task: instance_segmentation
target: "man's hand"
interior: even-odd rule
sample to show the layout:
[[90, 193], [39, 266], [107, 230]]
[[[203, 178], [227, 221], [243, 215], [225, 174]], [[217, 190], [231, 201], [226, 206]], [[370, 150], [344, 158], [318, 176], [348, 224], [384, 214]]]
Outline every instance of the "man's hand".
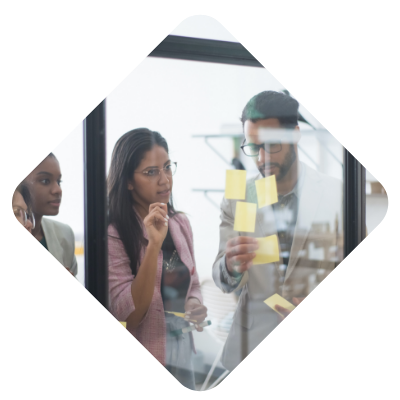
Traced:
[[[279, 305], [275, 305], [275, 310], [281, 313], [284, 316], [279, 315], [280, 321], [281, 323], [291, 312], [291, 310], [289, 310]], [[297, 306], [306, 298], [304, 297], [293, 297], [292, 300], [293, 305]]]
[[226, 251], [226, 266], [230, 274], [238, 273], [242, 273], [246, 271], [250, 268], [252, 264], [252, 260], [256, 257], [255, 250], [257, 250], [259, 246], [257, 241], [255, 238], [243, 236], [239, 236], [231, 239], [227, 242]]

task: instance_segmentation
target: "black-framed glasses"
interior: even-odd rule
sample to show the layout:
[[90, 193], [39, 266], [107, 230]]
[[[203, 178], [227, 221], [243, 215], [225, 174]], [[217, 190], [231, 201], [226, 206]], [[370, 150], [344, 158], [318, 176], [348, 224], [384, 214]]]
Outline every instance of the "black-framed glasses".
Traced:
[[156, 168], [152, 168], [142, 171], [135, 171], [135, 173], [141, 173], [148, 177], [149, 178], [157, 178], [161, 175], [161, 170], [165, 170], [164, 171], [167, 176], [173, 176], [175, 173], [177, 169], [177, 162], [171, 162], [171, 163], [167, 165], [163, 168], [162, 169]]
[[259, 154], [260, 149], [263, 148], [263, 150], [269, 154], [274, 154], [280, 152], [282, 149], [282, 143], [280, 142], [271, 143], [267, 142], [269, 143], [265, 143], [259, 144], [251, 143], [244, 145], [240, 146], [240, 147], [245, 155], [251, 157], [257, 157]]
[[25, 227], [27, 226], [28, 222], [29, 221], [30, 221], [32, 225], [32, 229], [34, 229], [35, 225], [35, 221], [33, 213], [25, 211], [25, 210], [19, 207], [13, 207], [13, 211], [15, 216], [21, 224]]

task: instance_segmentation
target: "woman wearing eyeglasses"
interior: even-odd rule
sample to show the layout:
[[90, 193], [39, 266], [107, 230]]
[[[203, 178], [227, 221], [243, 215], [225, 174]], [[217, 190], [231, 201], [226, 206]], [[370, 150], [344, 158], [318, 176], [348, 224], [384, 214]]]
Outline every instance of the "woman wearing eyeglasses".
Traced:
[[[194, 389], [194, 377], [191, 361], [191, 354], [194, 347], [191, 333], [179, 334], [179, 330], [188, 326], [190, 321], [196, 325], [199, 332], [203, 329], [197, 325], [205, 319], [207, 310], [202, 304], [199, 282], [194, 259], [192, 231], [187, 216], [174, 210], [171, 193], [173, 185], [172, 177], [176, 169], [176, 164], [169, 159], [167, 141], [158, 133], [142, 128], [131, 131], [122, 136], [114, 147], [108, 179], [109, 205], [109, 219], [108, 238], [110, 310], [118, 320], [127, 322], [127, 329], [186, 387]], [[185, 318], [176, 317], [172, 312], [182, 313]]]
[[32, 208], [36, 223], [34, 229], [32, 229], [32, 235], [75, 277], [77, 273], [77, 263], [75, 255], [75, 239], [74, 234], [70, 226], [55, 220], [43, 217], [46, 216], [53, 216], [58, 215], [62, 197], [61, 180], [61, 172], [59, 162], [52, 152], [27, 176], [24, 182], [28, 187], [32, 197]]
[[32, 213], [31, 206], [31, 199], [30, 194], [28, 188], [24, 184], [20, 184], [15, 191], [12, 200], [12, 206], [14, 214], [18, 221], [31, 233], [35, 226], [35, 222], [34, 217]]

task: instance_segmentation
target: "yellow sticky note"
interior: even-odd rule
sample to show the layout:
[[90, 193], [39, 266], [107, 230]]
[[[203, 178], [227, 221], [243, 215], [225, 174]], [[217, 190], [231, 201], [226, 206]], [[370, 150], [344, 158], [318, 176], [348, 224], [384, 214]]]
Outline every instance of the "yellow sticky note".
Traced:
[[256, 257], [252, 261], [253, 265], [262, 264], [266, 264], [274, 262], [279, 261], [280, 257], [279, 256], [279, 247], [277, 235], [273, 235], [263, 238], [256, 238], [257, 242], [258, 240], [259, 248], [255, 251]]
[[295, 306], [291, 303], [278, 294], [275, 294], [270, 297], [263, 302], [266, 304], [276, 312], [283, 317], [285, 316], [276, 310], [275, 307], [277, 305], [281, 306], [291, 311], [295, 310]]
[[178, 317], [184, 318], [185, 317], [185, 313], [177, 312], [164, 311], [170, 314], [172, 314]]
[[276, 179], [275, 175], [272, 175], [256, 181], [255, 182], [256, 187], [258, 202], [258, 207], [261, 208], [278, 202], [278, 197]]
[[234, 231], [251, 232], [255, 232], [255, 222], [256, 218], [257, 206], [255, 203], [237, 202], [236, 204], [236, 208], [234, 226]]
[[231, 199], [244, 200], [246, 196], [246, 170], [227, 170], [226, 173], [225, 196], [226, 199]]
[[126, 328], [126, 322], [119, 321], [124, 328]]

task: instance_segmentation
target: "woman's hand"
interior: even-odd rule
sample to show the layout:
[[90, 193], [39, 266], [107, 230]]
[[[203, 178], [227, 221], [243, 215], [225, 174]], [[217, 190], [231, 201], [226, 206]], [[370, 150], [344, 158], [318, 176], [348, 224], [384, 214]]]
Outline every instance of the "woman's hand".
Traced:
[[192, 297], [187, 300], [185, 304], [185, 319], [194, 323], [195, 323], [196, 330], [200, 332], [203, 331], [203, 328], [199, 327], [198, 324], [204, 321], [207, 315], [207, 308], [203, 305], [200, 302], [197, 298]]
[[149, 214], [145, 217], [144, 222], [145, 227], [148, 235], [149, 240], [149, 244], [153, 244], [161, 247], [162, 244], [167, 234], [168, 228], [168, 222], [169, 218], [167, 205], [163, 203], [152, 203], [149, 208]]

